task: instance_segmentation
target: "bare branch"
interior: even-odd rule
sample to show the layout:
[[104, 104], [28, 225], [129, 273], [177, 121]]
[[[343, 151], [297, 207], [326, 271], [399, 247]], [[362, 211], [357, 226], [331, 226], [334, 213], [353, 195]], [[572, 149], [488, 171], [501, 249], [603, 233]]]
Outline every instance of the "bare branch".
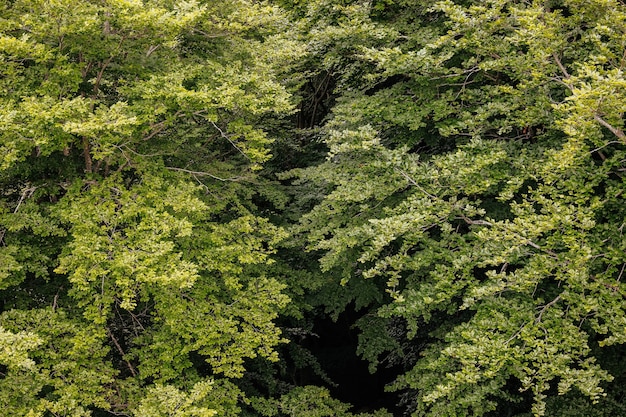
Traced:
[[[607, 129], [623, 142], [626, 142], [626, 134], [620, 129], [615, 127], [602, 118], [597, 112], [594, 112], [594, 119]], [[561, 71], [563, 75], [565, 80], [569, 80], [571, 77], [569, 73], [565, 67], [556, 53], [552, 55], [557, 65]], [[564, 84], [573, 92], [573, 86], [571, 83], [563, 81]]]
[[159, 44], [157, 45], [150, 45], [147, 52], [146, 53], [146, 57], [148, 57], [154, 52], [162, 45]]
[[617, 279], [617, 282], [620, 282], [621, 279], [623, 274], [626, 267], [626, 263], [625, 262], [622, 266], [620, 273]]
[[[571, 77], [567, 70], [556, 53], [553, 53], [552, 55], [557, 65], [561, 71], [565, 79], [570, 79]], [[573, 88], [572, 84], [570, 83], [563, 82], [571, 91]]]
[[461, 214], [458, 218], [464, 220], [468, 224], [472, 225], [495, 226], [505, 230], [511, 232], [518, 238], [523, 240], [522, 244], [525, 244], [534, 248], [549, 255], [554, 259], [558, 259], [558, 254], [551, 250], [543, 248], [531, 240], [520, 234], [516, 232], [511, 231], [501, 226], [495, 225], [489, 221], [483, 220], [474, 220], [467, 217]]
[[192, 30], [194, 31], [193, 32], [200, 34], [208, 38], [219, 38], [228, 36], [232, 34], [231, 32], [223, 32], [212, 34], [206, 32], [202, 30], [196, 28]]
[[560, 293], [557, 297], [550, 302], [544, 305], [541, 309], [539, 313], [539, 314], [535, 320], [535, 324], [541, 322], [542, 316], [546, 310], [561, 300], [561, 295]]
[[188, 170], [183, 168], [171, 167], [165, 167], [168, 169], [174, 171], [183, 172], [194, 175], [195, 176], [207, 176], [217, 180], [225, 182], [230, 181], [236, 181], [240, 179], [240, 177], [224, 178], [219, 177], [215, 175], [205, 172], [196, 171]]
[[438, 198], [427, 191], [405, 172], [404, 171], [399, 169], [400, 168], [395, 168], [408, 182], [416, 187], [425, 194], [429, 197], [435, 200], [439, 199]]
[[[526, 243], [530, 246], [536, 249], [546, 253], [550, 255], [554, 258], [558, 258], [558, 254], [550, 250], [543, 248], [532, 241], [528, 239], [526, 239]], [[521, 237], [523, 236], [517, 235]]]
[[[143, 141], [146, 141], [152, 138], [161, 132], [167, 127], [166, 123], [167, 119], [157, 123], [152, 124], [149, 128], [154, 129], [148, 135], [142, 138]], [[179, 110], [173, 116], [174, 118], [178, 118], [180, 116], [184, 114], [184, 112]]]
[[613, 144], [619, 144], [622, 142], [618, 141], [610, 141], [602, 146], [601, 146], [590, 151], [589, 153], [593, 153], [601, 151], [604, 148]]
[[250, 160], [250, 158], [233, 142], [227, 134], [218, 127], [215, 123], [211, 121], [211, 124], [219, 131], [220, 135], [224, 138], [247, 159]]
[[613, 126], [609, 123], [606, 121], [596, 113], [595, 115], [594, 113], [594, 119], [599, 122], [602, 126], [606, 127], [613, 134], [624, 142], [626, 142], [626, 134], [620, 129]]
[[[34, 186], [24, 189], [21, 195], [13, 212], [15, 215], [19, 209], [21, 205], [24, 201], [32, 196], [38, 187]], [[4, 241], [4, 237], [6, 233], [7, 229], [4, 229], [0, 231], [0, 243], [4, 245], [5, 245]]]
[[25, 200], [31, 197], [38, 187], [33, 186], [25, 189], [24, 190], [21, 195], [16, 207], [13, 212], [13, 213], [17, 213], [21, 205], [24, 201]]
[[128, 360], [124, 358], [125, 354], [125, 353], [122, 348], [118, 341], [110, 330], [107, 327], [107, 332], [109, 336], [113, 342], [118, 351], [122, 356], [127, 365], [129, 370], [134, 378], [135, 376], [136, 378], [137, 374], [136, 371], [132, 365]]
[[515, 333], [508, 339], [504, 342], [504, 345], [507, 345], [514, 339], [519, 335], [520, 335], [523, 329], [527, 324], [528, 323], [523, 323], [520, 327], [516, 333]]
[[474, 225], [478, 225], [493, 226], [493, 223], [483, 220], [474, 220], [469, 218], [464, 215], [462, 215], [461, 214], [460, 219], [464, 220], [467, 224]]

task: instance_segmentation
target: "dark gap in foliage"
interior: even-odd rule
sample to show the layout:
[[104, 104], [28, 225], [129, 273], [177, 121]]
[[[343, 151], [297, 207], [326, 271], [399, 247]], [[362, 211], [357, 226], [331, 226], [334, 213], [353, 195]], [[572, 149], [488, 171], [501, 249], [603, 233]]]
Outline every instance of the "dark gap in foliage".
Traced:
[[595, 351], [595, 357], [598, 358], [598, 364], [604, 369], [608, 370], [615, 379], [609, 384], [605, 383], [601, 386], [609, 393], [609, 396], [614, 398], [621, 404], [626, 404], [626, 346], [622, 345], [616, 345], [599, 347], [596, 340], [591, 349]]
[[391, 87], [401, 82], [405, 82], [410, 80], [410, 77], [403, 74], [395, 74], [374, 85], [374, 86], [366, 90], [365, 93], [366, 96], [372, 96], [376, 93], [380, 91]]
[[496, 221], [501, 221], [513, 218], [510, 205], [508, 202], [501, 201], [495, 198], [490, 196], [490, 197], [483, 198], [479, 206], [481, 208], [485, 210], [489, 218], [490, 218]]
[[152, 322], [147, 312], [148, 308], [142, 309], [141, 305], [133, 312], [121, 308], [115, 303], [112, 316], [109, 320], [107, 328], [108, 336], [107, 342], [110, 349], [107, 357], [123, 377], [129, 377], [136, 376], [138, 365], [137, 361], [130, 359], [126, 356], [130, 351], [132, 346], [133, 340], [141, 336], [144, 328], [148, 328]]
[[193, 368], [198, 374], [202, 376], [209, 377], [214, 375], [213, 369], [210, 364], [206, 362], [206, 357], [196, 351], [189, 351], [188, 357], [193, 366]]
[[301, 99], [297, 115], [296, 126], [299, 129], [313, 128], [322, 124], [333, 107], [335, 103], [336, 95], [333, 93], [336, 85], [336, 80], [330, 72], [323, 71], [313, 77], [301, 88], [300, 93]]
[[532, 393], [528, 390], [521, 392], [522, 384], [517, 378], [510, 378], [506, 383], [502, 391], [511, 395], [516, 401], [509, 401], [501, 400], [497, 408], [492, 412], [487, 414], [488, 417], [513, 417], [530, 411], [532, 404]]
[[368, 362], [360, 358], [356, 354], [359, 332], [354, 325], [357, 320], [364, 315], [364, 311], [355, 311], [355, 306], [350, 304], [335, 322], [329, 317], [320, 317], [315, 323], [313, 331], [320, 337], [308, 339], [307, 346], [317, 358], [322, 368], [337, 386], [329, 388], [334, 397], [344, 402], [352, 404], [356, 411], [369, 411], [381, 408], [385, 408], [392, 412], [398, 412], [396, 394], [385, 392], [385, 386], [391, 382], [398, 373], [398, 367], [388, 368], [381, 368], [373, 374], [369, 372]]

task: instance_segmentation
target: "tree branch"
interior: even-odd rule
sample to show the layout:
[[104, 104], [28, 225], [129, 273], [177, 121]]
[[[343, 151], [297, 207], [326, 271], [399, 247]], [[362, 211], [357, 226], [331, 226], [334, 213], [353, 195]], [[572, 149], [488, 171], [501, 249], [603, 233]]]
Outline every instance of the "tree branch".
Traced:
[[[564, 76], [565, 79], [570, 79], [571, 77], [567, 70], [556, 53], [552, 54], [554, 60]], [[573, 87], [571, 83], [565, 83], [571, 91]]]
[[520, 335], [523, 329], [527, 324], [528, 323], [523, 323], [517, 331], [508, 339], [504, 342], [504, 345], [507, 345], [514, 339], [519, 335]]
[[460, 218], [460, 219], [464, 220], [467, 224], [472, 225], [478, 225], [493, 226], [493, 223], [483, 220], [473, 220], [462, 214], [461, 213]]
[[107, 332], [117, 349], [120, 354], [121, 354], [123, 359], [126, 363], [130, 372], [131, 372], [132, 376], [136, 378], [137, 374], [134, 368], [130, 362], [125, 358], [124, 359], [125, 353], [122, 348], [118, 341], [110, 330], [107, 327]]
[[614, 134], [617, 138], [621, 139], [621, 141], [626, 143], [626, 134], [621, 130], [620, 129], [613, 126], [602, 118], [596, 113], [595, 115], [594, 113], [594, 119], [600, 123], [601, 125], [605, 127]]
[[626, 267], [626, 263], [625, 262], [622, 266], [620, 273], [617, 279], [618, 284], [619, 283], [621, 279], [623, 274]]
[[[35, 186], [34, 186], [24, 189], [20, 197], [14, 210], [13, 209], [13, 214], [17, 213], [22, 203], [27, 199], [31, 197], [37, 189], [39, 187]], [[0, 232], [0, 244], [5, 244], [3, 240], [6, 233], [7, 229], [2, 229]]]
[[[620, 129], [615, 127], [609, 123], [600, 116], [597, 111], [594, 111], [594, 119], [603, 126], [607, 128], [612, 133], [623, 142], [626, 143], [626, 134]], [[565, 67], [556, 53], [552, 54], [554, 60], [561, 71], [563, 75], [565, 80], [569, 80], [571, 77], [569, 73]], [[574, 90], [572, 84], [568, 82], [563, 83], [572, 91]]]
[[226, 139], [229, 143], [247, 159], [250, 160], [250, 158], [232, 141], [228, 135], [218, 127], [215, 123], [211, 121], [211, 123], [214, 127], [214, 128], [218, 130], [221, 136]]
[[183, 168], [171, 167], [166, 167], [166, 169], [174, 171], [182, 172], [190, 174], [196, 176], [207, 176], [217, 180], [225, 182], [230, 181], [236, 181], [240, 179], [240, 177], [224, 178], [219, 177], [215, 175], [205, 172], [196, 171], [188, 170]]
[[425, 194], [429, 197], [435, 200], [439, 199], [438, 198], [427, 191], [421, 186], [412, 178], [406, 173], [402, 170], [398, 168], [394, 169], [401, 174], [408, 182], [416, 187]]
[[[555, 259], [558, 259], [558, 254], [551, 250], [543, 248], [529, 239], [524, 236], [520, 235], [519, 233], [508, 230], [500, 226], [502, 228], [506, 231], [513, 232], [514, 236], [523, 240], [522, 244], [525, 244], [534, 248], [549, 255]], [[463, 220], [470, 225], [496, 226], [498, 226], [488, 221], [482, 220], [473, 220], [462, 214], [458, 217]]]
[[544, 305], [541, 309], [537, 318], [535, 319], [535, 323], [537, 323], [541, 322], [542, 316], [546, 310], [561, 300], [561, 295], [560, 293], [557, 297], [550, 302]]
[[[167, 126], [166, 124], [167, 120], [163, 120], [163, 121], [156, 123], [152, 124], [149, 128], [154, 129], [148, 135], [142, 138], [143, 141], [146, 141], [152, 138], [156, 135], [164, 130]], [[173, 118], [177, 118], [183, 114], [184, 114], [184, 112], [179, 110], [173, 116]]]

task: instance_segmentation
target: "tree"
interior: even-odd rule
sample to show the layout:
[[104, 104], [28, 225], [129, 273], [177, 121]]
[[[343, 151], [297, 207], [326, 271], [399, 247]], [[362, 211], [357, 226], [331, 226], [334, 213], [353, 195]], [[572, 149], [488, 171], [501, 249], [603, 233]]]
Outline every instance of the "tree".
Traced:
[[[354, 32], [373, 24], [372, 39], [353, 44], [352, 64], [344, 73], [349, 78], [355, 65], [372, 69], [349, 89], [337, 90], [337, 103], [323, 129], [330, 152], [326, 162], [316, 167], [295, 170], [284, 177], [313, 182], [328, 191], [323, 201], [304, 217], [298, 229], [312, 251], [322, 251], [321, 267], [341, 280], [346, 298], [333, 308], [340, 311], [355, 297], [377, 314], [363, 319], [361, 353], [375, 365], [384, 359], [404, 362], [408, 369], [391, 389], [412, 391], [414, 415], [483, 415], [490, 412], [514, 412], [530, 401], [533, 415], [544, 415], [546, 402], [555, 403], [551, 397], [576, 391], [601, 404], [592, 407], [601, 415], [603, 397], [619, 396], [621, 388], [608, 382], [623, 375], [620, 367], [610, 368], [608, 359], [624, 341], [624, 265], [623, 208], [620, 202], [624, 189], [624, 41], [626, 9], [619, 1], [589, 1], [517, 2], [495, 0], [484, 2], [378, 2], [350, 26]], [[394, 33], [394, 40], [377, 47], [377, 33]], [[581, 416], [591, 408], [582, 407]]]
[[[0, 6], [0, 403], [10, 416], [298, 416], [353, 415], [349, 405], [332, 398], [326, 388], [281, 381], [280, 369], [310, 366], [324, 376], [312, 354], [295, 343], [287, 350], [279, 346], [306, 333], [321, 311], [335, 317], [350, 308], [362, 310], [359, 352], [375, 368], [391, 363], [405, 368], [390, 388], [400, 392], [412, 415], [613, 415], [622, 413], [626, 308], [622, 278], [626, 269], [623, 204], [626, 139], [624, 132], [626, 9], [621, 0], [479, 1], [376, 1], [120, 0], [74, 1], [13, 0]], [[267, 363], [283, 359], [277, 370]]]
[[239, 393], [229, 379], [242, 375], [244, 359], [260, 356], [276, 361], [275, 346], [284, 340], [273, 321], [288, 301], [283, 285], [262, 269], [284, 232], [250, 210], [258, 169], [270, 156], [264, 119], [285, 117], [294, 110], [288, 93], [275, 74], [297, 49], [295, 43], [277, 37], [286, 23], [285, 15], [273, 5], [243, 1], [57, 1], [17, 0], [0, 5], [0, 84], [0, 286], [3, 303], [0, 321], [2, 375], [0, 389], [4, 413], [17, 416], [162, 415], [171, 404], [177, 416], [236, 415]]

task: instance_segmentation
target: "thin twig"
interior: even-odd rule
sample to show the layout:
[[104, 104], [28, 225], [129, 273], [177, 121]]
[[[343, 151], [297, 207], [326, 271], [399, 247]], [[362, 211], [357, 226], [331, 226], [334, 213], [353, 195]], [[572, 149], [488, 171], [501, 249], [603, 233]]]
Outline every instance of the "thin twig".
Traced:
[[198, 33], [208, 38], [217, 38], [229, 36], [233, 33], [230, 32], [219, 32], [221, 33], [210, 34], [204, 31], [197, 29], [193, 29], [193, 32]]
[[602, 146], [601, 146], [590, 151], [589, 153], [593, 153], [598, 152], [604, 148], [609, 146], [613, 144], [619, 144], [622, 142], [618, 141], [610, 141]]
[[467, 75], [464, 81], [461, 85], [461, 87], [457, 93], [454, 99], [455, 100], [457, 100], [460, 95], [464, 92], [467, 85], [471, 83], [469, 80], [472, 75], [479, 72], [480, 70], [479, 68], [475, 67], [470, 70], [470, 71]]
[[18, 210], [21, 205], [24, 201], [26, 199], [31, 197], [36, 190], [38, 188], [33, 186], [29, 188], [25, 189], [21, 195], [16, 207], [13, 212], [15, 214]]
[[436, 201], [438, 198], [427, 191], [421, 186], [412, 178], [406, 173], [402, 170], [398, 168], [395, 168], [407, 181], [416, 187], [425, 194]]
[[240, 179], [240, 177], [226, 178], [222, 178], [212, 174], [205, 172], [194, 171], [181, 168], [173, 167], [165, 167], [168, 169], [174, 171], [184, 172], [196, 176], [207, 176], [217, 180], [225, 182], [230, 181], [236, 181]]
[[620, 129], [613, 126], [609, 123], [606, 121], [596, 113], [594, 115], [594, 119], [599, 122], [602, 126], [606, 127], [613, 134], [624, 142], [626, 142], [626, 134]]
[[122, 348], [118, 341], [110, 330], [107, 327], [107, 332], [117, 349], [120, 354], [121, 354], [123, 359], [126, 363], [133, 377], [134, 377], [138, 376], [134, 368], [130, 362], [125, 358], [124, 359], [125, 353]]
[[[553, 53], [552, 55], [557, 65], [561, 71], [564, 76], [565, 79], [570, 79], [571, 77], [569, 73], [565, 67], [556, 53]], [[569, 88], [572, 91], [573, 87], [571, 83], [565, 83]]]
[[[558, 254], [551, 250], [543, 248], [531, 240], [520, 234], [516, 232], [508, 231], [513, 233], [516, 237], [522, 239], [524, 244], [526, 244], [536, 249], [549, 255], [555, 259], [558, 259]], [[497, 226], [492, 223], [488, 221], [482, 220], [474, 220], [467, 217], [461, 214], [459, 218], [463, 220], [468, 224], [472, 225]]]
[[523, 329], [527, 324], [528, 323], [523, 323], [520, 327], [517, 332], [513, 334], [510, 338], [505, 341], [504, 345], [507, 345], [521, 333]]
[[146, 53], [146, 57], [148, 57], [154, 52], [162, 45], [159, 44], [155, 46], [151, 45], [150, 45], [147, 52]]
[[[156, 135], [164, 130], [167, 126], [166, 124], [167, 120], [163, 120], [163, 121], [156, 123], [153, 124], [149, 127], [154, 130], [146, 136], [141, 139], [144, 141], [146, 141], [152, 138]], [[173, 116], [173, 118], [177, 118], [182, 115], [184, 114], [184, 112], [179, 110]]]
[[250, 159], [230, 138], [227, 134], [218, 127], [215, 123], [211, 121], [211, 124], [219, 131], [221, 136], [224, 138], [247, 159], [250, 160]]
[[535, 323], [537, 323], [541, 322], [542, 316], [545, 311], [550, 307], [557, 303], [557, 302], [561, 300], [561, 295], [560, 293], [557, 297], [550, 302], [544, 305], [539, 313], [538, 317], [535, 319]]
[[[38, 187], [33, 186], [28, 188], [24, 189], [13, 212], [13, 214], [17, 213], [21, 205], [26, 199], [31, 197]], [[0, 231], [0, 243], [5, 245], [4, 240], [5, 235], [7, 230], [5, 229], [4, 229]]]
[[622, 266], [620, 273], [617, 279], [618, 284], [619, 283], [626, 267], [626, 263], [625, 262]]
[[[552, 256], [553, 258], [558, 259], [558, 254], [548, 249], [543, 248], [532, 241], [528, 239], [526, 239], [526, 243], [530, 246], [536, 249], [546, 253]], [[518, 234], [516, 234], [517, 236], [522, 237], [524, 237]]]
[[493, 226], [493, 223], [483, 220], [474, 220], [469, 218], [464, 215], [460, 215], [460, 219], [464, 220], [467, 224], [474, 225], [478, 225]]
[[[623, 142], [626, 142], [626, 135], [621, 129], [617, 128], [609, 123], [600, 116], [597, 111], [594, 111], [594, 119], [607, 129]], [[565, 67], [556, 53], [553, 53], [553, 57], [557, 65], [561, 71], [563, 75], [565, 80], [572, 79], [569, 73]], [[562, 82], [573, 92], [574, 90], [573, 85], [569, 82]]]

